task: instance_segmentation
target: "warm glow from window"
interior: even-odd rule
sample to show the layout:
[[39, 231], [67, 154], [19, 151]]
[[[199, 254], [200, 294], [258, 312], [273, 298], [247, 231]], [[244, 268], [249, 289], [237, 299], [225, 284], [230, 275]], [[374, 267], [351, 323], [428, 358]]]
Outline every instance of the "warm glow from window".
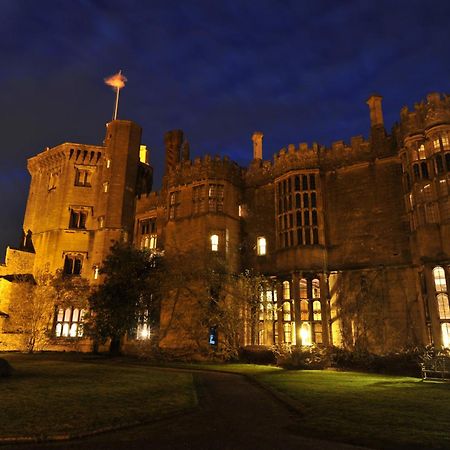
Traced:
[[450, 310], [449, 306], [448, 295], [444, 293], [441, 293], [437, 295], [438, 308], [439, 312], [439, 318], [442, 319], [450, 319]]
[[211, 242], [211, 250], [216, 252], [217, 250], [218, 252], [219, 240], [219, 236], [216, 234], [212, 234], [210, 238]]
[[437, 292], [445, 292], [447, 291], [447, 287], [445, 275], [445, 272], [443, 268], [439, 266], [438, 266], [433, 269], [433, 275], [435, 283], [435, 287]]
[[291, 321], [291, 307], [290, 302], [284, 302], [283, 307], [283, 320], [286, 321]]
[[299, 283], [300, 291], [300, 298], [308, 298], [307, 291], [307, 281], [305, 278], [301, 278]]
[[99, 273], [99, 268], [100, 267], [96, 266], [94, 268], [94, 279], [98, 279]]
[[257, 254], [260, 255], [265, 255], [266, 253], [266, 241], [265, 237], [258, 237], [257, 240]]
[[443, 323], [441, 324], [442, 338], [442, 343], [444, 347], [449, 348], [450, 346], [450, 323]]
[[136, 338], [139, 340], [143, 340], [150, 339], [150, 325], [147, 323], [139, 323], [137, 327], [137, 331]]
[[300, 331], [301, 345], [305, 346], [309, 346], [312, 345], [311, 336], [311, 328], [309, 323], [302, 323]]
[[317, 278], [312, 280], [312, 294], [313, 298], [320, 298], [320, 283], [318, 279]]
[[290, 295], [290, 285], [289, 281], [284, 281], [283, 284], [283, 299], [288, 300], [291, 298]]
[[320, 301], [316, 300], [313, 303], [313, 317], [314, 321], [321, 321], [321, 305]]

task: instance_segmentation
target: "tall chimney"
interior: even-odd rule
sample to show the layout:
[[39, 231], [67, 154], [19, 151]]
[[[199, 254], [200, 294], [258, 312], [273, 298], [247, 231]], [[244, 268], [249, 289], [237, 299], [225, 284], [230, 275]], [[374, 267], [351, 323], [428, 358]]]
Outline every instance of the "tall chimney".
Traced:
[[183, 140], [183, 130], [172, 130], [166, 132], [164, 136], [165, 149], [166, 153], [166, 169], [165, 173], [167, 174], [169, 170], [174, 168], [180, 161], [180, 157], [181, 147]]
[[382, 109], [381, 102], [382, 104], [382, 96], [376, 94], [372, 94], [369, 98], [366, 103], [368, 104], [370, 112], [370, 117], [371, 127], [383, 126], [384, 124]]
[[253, 160], [258, 160], [256, 159], [262, 160], [262, 147], [263, 133], [259, 131], [255, 131], [252, 136], [253, 146]]

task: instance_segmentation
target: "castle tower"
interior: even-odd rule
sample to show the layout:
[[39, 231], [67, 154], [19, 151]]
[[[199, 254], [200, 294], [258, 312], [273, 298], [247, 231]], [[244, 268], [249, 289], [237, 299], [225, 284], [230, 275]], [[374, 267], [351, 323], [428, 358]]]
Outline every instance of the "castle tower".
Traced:
[[131, 236], [134, 221], [136, 186], [141, 134], [141, 128], [133, 122], [118, 120], [107, 123], [107, 132], [104, 146], [97, 146], [74, 143], [65, 143], [45, 151], [28, 160], [28, 168], [32, 177], [24, 222], [24, 229], [32, 243], [36, 252], [34, 272], [45, 270], [52, 272], [62, 269], [66, 274], [82, 275], [91, 280], [96, 278], [98, 268], [114, 241], [127, 239]]

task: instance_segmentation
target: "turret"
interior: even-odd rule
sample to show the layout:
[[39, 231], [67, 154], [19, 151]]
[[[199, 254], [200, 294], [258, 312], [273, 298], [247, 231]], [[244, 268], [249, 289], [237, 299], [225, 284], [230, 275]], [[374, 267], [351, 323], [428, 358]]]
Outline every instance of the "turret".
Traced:
[[263, 133], [260, 131], [255, 131], [252, 136], [253, 146], [253, 159], [256, 160], [262, 160], [262, 149]]

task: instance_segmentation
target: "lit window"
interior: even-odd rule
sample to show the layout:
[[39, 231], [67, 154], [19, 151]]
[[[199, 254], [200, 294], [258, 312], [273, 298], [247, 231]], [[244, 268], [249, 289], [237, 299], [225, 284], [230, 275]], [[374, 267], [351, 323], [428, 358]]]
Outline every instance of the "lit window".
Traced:
[[308, 300], [303, 299], [303, 300], [300, 301], [300, 317], [302, 321], [308, 321], [309, 319], [309, 315]]
[[447, 291], [447, 287], [445, 275], [445, 272], [443, 268], [439, 266], [438, 266], [433, 269], [433, 274], [435, 283], [436, 291], [439, 292], [445, 292]]
[[304, 298], [302, 299], [308, 298], [307, 289], [307, 279], [303, 278], [301, 278], [299, 283], [300, 285], [300, 298]]
[[85, 313], [84, 309], [80, 309], [71, 307], [64, 308], [58, 308], [56, 314], [55, 329], [55, 333], [56, 337], [60, 337], [75, 338], [83, 336], [83, 322]]
[[99, 275], [99, 268], [98, 266], [94, 266], [94, 279], [98, 279]]
[[306, 323], [302, 323], [300, 330], [300, 332], [301, 344], [304, 346], [308, 346], [312, 345], [311, 332], [311, 328], [310, 324], [305, 322]]
[[265, 237], [258, 237], [257, 240], [257, 254], [260, 255], [265, 255], [266, 253], [266, 241]]
[[441, 137], [442, 143], [442, 147], [443, 145], [444, 150], [449, 150], [450, 148], [450, 144], [449, 140], [448, 135], [444, 135]]
[[448, 295], [445, 293], [441, 293], [437, 295], [438, 308], [439, 312], [439, 318], [442, 319], [450, 319], [450, 310], [449, 306]]
[[104, 182], [103, 185], [103, 192], [106, 193], [108, 192], [109, 188], [109, 184], [108, 182]]
[[443, 347], [447, 348], [450, 347], [450, 323], [446, 322], [448, 323], [443, 323], [441, 324], [442, 340]]
[[111, 164], [111, 160], [109, 159], [107, 159], [106, 163], [106, 167], [109, 168], [110, 168]]
[[210, 212], [218, 212], [223, 211], [224, 189], [224, 185], [216, 184], [210, 184], [208, 192], [208, 202], [209, 208], [208, 206]]
[[139, 340], [146, 340], [150, 339], [151, 335], [150, 325], [148, 319], [149, 315], [147, 310], [140, 318], [139, 316], [138, 323], [136, 329], [136, 339]]
[[420, 145], [418, 149], [419, 159], [426, 159], [426, 157], [425, 148], [423, 144], [421, 145]]
[[98, 220], [99, 228], [103, 228], [104, 226], [105, 221], [105, 217], [104, 216], [100, 216], [99, 218], [98, 216]]
[[264, 320], [264, 304], [262, 303], [260, 303], [259, 308], [259, 320], [262, 321]]
[[211, 246], [211, 250], [217, 252], [219, 247], [219, 236], [216, 234], [214, 234], [210, 236]]
[[312, 280], [312, 294], [313, 298], [320, 298], [320, 283], [318, 279], [316, 278]]
[[283, 284], [283, 299], [288, 300], [291, 298], [290, 293], [290, 285], [289, 281], [284, 281]]
[[320, 321], [322, 320], [321, 315], [321, 305], [320, 301], [316, 300], [313, 303], [313, 317], [314, 321]]
[[434, 140], [433, 138], [433, 145], [434, 151], [440, 151], [440, 143], [439, 138], [435, 138]]
[[291, 306], [290, 302], [284, 302], [283, 307], [283, 320], [286, 321], [291, 321]]
[[292, 340], [292, 328], [290, 323], [286, 323], [283, 325], [284, 329], [284, 342], [288, 344], [290, 344]]

